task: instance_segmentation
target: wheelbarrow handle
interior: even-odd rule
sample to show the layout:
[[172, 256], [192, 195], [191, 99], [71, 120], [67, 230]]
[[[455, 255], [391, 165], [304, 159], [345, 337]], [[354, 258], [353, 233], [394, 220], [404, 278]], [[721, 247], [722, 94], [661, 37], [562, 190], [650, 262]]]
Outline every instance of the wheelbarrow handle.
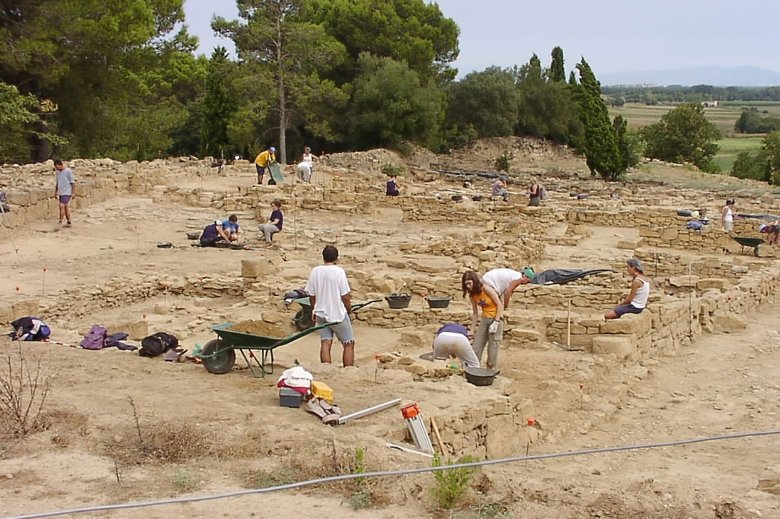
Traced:
[[351, 309], [353, 313], [362, 308], [376, 302], [381, 302], [381, 300], [379, 299], [373, 299], [375, 300], [370, 300], [366, 302], [351, 305]]

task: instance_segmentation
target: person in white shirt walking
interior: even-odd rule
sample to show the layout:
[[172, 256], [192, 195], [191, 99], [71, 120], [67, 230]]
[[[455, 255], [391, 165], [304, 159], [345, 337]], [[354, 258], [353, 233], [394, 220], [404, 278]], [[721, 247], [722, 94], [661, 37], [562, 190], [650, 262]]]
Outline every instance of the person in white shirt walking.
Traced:
[[354, 365], [354, 353], [355, 341], [350, 318], [352, 311], [350, 289], [345, 270], [335, 264], [339, 254], [338, 249], [334, 246], [328, 245], [323, 248], [322, 255], [324, 264], [316, 267], [311, 271], [309, 278], [305, 287], [305, 291], [310, 294], [310, 301], [317, 324], [328, 323], [332, 324], [320, 330], [321, 347], [320, 352], [321, 363], [331, 363], [331, 350], [334, 334], [343, 345], [343, 363], [345, 367]]

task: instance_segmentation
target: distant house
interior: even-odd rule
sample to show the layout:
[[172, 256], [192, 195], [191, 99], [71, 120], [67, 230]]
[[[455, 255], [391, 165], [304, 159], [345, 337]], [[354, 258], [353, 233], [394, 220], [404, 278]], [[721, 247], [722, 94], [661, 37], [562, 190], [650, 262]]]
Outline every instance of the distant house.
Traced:
[[717, 100], [711, 100], [709, 101], [704, 101], [701, 103], [703, 107], [707, 108], [707, 107], [711, 108], [715, 108], [719, 106], [719, 101]]

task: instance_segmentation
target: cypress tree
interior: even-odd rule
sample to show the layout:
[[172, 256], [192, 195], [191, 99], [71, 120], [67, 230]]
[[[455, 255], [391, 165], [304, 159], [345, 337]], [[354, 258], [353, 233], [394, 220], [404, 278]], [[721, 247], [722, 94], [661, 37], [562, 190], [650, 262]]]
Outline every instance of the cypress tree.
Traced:
[[228, 131], [228, 122], [237, 109], [236, 98], [229, 83], [231, 64], [226, 49], [220, 46], [215, 48], [209, 61], [206, 82], [206, 90], [203, 102], [203, 108], [201, 130], [201, 148], [204, 155], [219, 155], [220, 150], [229, 144]]
[[573, 88], [578, 107], [578, 115], [585, 130], [583, 149], [588, 167], [593, 175], [598, 174], [605, 180], [618, 180], [625, 170], [621, 165], [620, 153], [617, 142], [616, 131], [610, 121], [607, 107], [602, 98], [600, 84], [584, 57], [576, 67], [580, 74], [580, 84]]
[[550, 70], [550, 80], [554, 82], [564, 82], [566, 78], [564, 64], [564, 57], [563, 50], [557, 46], [552, 51], [552, 58]]

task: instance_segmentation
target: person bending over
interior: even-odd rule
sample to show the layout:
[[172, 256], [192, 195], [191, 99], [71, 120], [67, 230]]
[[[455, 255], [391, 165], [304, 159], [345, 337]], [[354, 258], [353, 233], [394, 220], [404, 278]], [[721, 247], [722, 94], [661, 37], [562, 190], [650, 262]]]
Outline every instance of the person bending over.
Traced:
[[480, 363], [469, 341], [467, 328], [459, 324], [453, 323], [448, 323], [439, 328], [434, 336], [433, 345], [433, 350], [434, 358], [443, 358], [456, 357], [462, 362], [464, 367], [480, 367]]
[[[498, 353], [503, 333], [502, 315], [504, 306], [500, 296], [495, 289], [483, 283], [478, 274], [473, 271], [466, 271], [462, 277], [462, 285], [463, 295], [468, 295], [472, 305], [472, 321], [469, 333], [474, 337], [473, 348], [477, 358], [480, 362], [486, 344], [488, 349], [487, 360], [487, 367], [494, 370], [497, 366]], [[479, 314], [481, 308], [481, 319]]]

